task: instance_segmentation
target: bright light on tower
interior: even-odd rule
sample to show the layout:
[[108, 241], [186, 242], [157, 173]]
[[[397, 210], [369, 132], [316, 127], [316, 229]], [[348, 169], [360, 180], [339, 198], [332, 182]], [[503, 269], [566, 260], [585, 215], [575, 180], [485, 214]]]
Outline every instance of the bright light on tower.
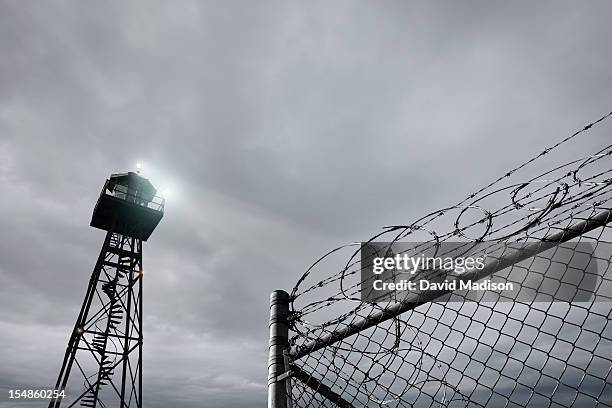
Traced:
[[136, 164], [137, 172], [137, 173], [141, 173], [140, 172], [142, 169], [142, 164], [143, 163], [139, 162]]

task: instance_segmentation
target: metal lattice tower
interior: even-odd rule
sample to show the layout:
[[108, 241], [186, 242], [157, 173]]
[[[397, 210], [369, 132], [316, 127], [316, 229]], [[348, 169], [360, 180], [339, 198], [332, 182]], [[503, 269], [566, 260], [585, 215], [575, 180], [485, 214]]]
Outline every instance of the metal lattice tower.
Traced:
[[[82, 306], [69, 341], [55, 387], [57, 391], [65, 390], [64, 406], [101, 407], [142, 407], [142, 336], [143, 279], [142, 242], [147, 240], [163, 216], [164, 199], [156, 196], [156, 190], [148, 180], [136, 173], [130, 172], [123, 174], [113, 174], [106, 181], [93, 213], [90, 226], [107, 231], [103, 245], [91, 276]], [[60, 407], [62, 397], [50, 401], [49, 407]]]

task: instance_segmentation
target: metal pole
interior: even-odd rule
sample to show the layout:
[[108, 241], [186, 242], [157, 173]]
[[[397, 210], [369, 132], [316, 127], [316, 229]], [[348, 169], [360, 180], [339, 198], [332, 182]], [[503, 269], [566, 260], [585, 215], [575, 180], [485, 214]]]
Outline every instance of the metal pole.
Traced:
[[[288, 396], [287, 401], [287, 408], [293, 408], [292, 393], [292, 388], [291, 377], [289, 376], [285, 379], [286, 387], [286, 395]], [[289, 354], [289, 348], [285, 348], [283, 351], [283, 355], [284, 363], [285, 370], [289, 370], [290, 365]]]
[[287, 408], [287, 397], [286, 379], [279, 380], [278, 377], [285, 373], [288, 369], [285, 365], [285, 360], [284, 351], [289, 347], [288, 336], [289, 297], [288, 293], [282, 290], [274, 290], [270, 296], [269, 346], [268, 385], [268, 408]]
[[[612, 210], [605, 210], [588, 219], [582, 221], [538, 241], [526, 244], [518, 250], [511, 251], [507, 255], [486, 264], [484, 268], [471, 274], [462, 275], [461, 280], [478, 280], [545, 251], [595, 229], [605, 225], [612, 220]], [[397, 316], [418, 306], [432, 301], [451, 292], [452, 291], [428, 291], [410, 296], [404, 301], [392, 304], [380, 311], [301, 346], [293, 347], [289, 354], [292, 359], [296, 360], [350, 336]]]
[[138, 252], [140, 253], [139, 266], [140, 275], [138, 278], [138, 333], [138, 361], [137, 365], [138, 373], [137, 407], [143, 407], [142, 391], [143, 385], [142, 381], [143, 347], [143, 273], [142, 239], [138, 239], [137, 244]]
[[[123, 349], [122, 354], [123, 354], [122, 377], [121, 392], [120, 397], [122, 406], [126, 400], [125, 385], [126, 387], [126, 378], [128, 374], [128, 365], [130, 357], [129, 355], [130, 341], [130, 327], [132, 322], [131, 312], [132, 314], [132, 300], [135, 282], [133, 277], [135, 265], [132, 262], [136, 248], [135, 247], [136, 242], [134, 238], [130, 238], [130, 251], [132, 254], [130, 258], [130, 269], [126, 273], [128, 289], [127, 296], [128, 297], [127, 302], [126, 314], [123, 343]], [[133, 388], [133, 381], [132, 386]]]

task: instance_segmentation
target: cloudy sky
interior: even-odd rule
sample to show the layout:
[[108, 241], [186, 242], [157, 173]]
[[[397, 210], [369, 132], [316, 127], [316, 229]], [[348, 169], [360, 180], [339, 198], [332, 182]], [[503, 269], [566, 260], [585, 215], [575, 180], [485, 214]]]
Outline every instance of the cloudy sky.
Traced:
[[[408, 222], [430, 211], [461, 200], [467, 193], [610, 110], [612, 85], [611, 2], [350, 2], [222, 1], [134, 2], [54, 1], [34, 2], [0, 0], [0, 273], [0, 385], [1, 389], [46, 387], [54, 383], [104, 232], [88, 227], [94, 203], [108, 174], [134, 169], [136, 161], [144, 162], [144, 174], [169, 195], [165, 217], [145, 247], [145, 404], [150, 407], [250, 406], [266, 402], [268, 293], [275, 288], [291, 289], [308, 264], [335, 245], [367, 238], [384, 225]], [[586, 137], [579, 143], [586, 153], [609, 139], [609, 132]], [[9, 407], [3, 395], [0, 407]]]

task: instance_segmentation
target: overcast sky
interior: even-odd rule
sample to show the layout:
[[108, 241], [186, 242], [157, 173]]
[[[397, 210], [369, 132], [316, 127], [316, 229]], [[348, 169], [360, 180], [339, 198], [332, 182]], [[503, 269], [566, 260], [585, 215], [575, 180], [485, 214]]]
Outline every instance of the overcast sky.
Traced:
[[[87, 226], [97, 197], [109, 173], [134, 170], [136, 161], [144, 162], [144, 175], [169, 196], [165, 217], [144, 248], [145, 286], [144, 400], [146, 407], [245, 407], [266, 402], [268, 297], [273, 288], [291, 289], [308, 264], [335, 245], [369, 238], [384, 225], [406, 223], [430, 211], [457, 202], [478, 187], [610, 110], [612, 90], [611, 2], [357, 2], [217, 1], [139, 2], [57, 1], [33, 2], [0, 0], [0, 367], [0, 388], [48, 387], [54, 382], [104, 234]], [[583, 138], [578, 157], [609, 140], [609, 131]]]

